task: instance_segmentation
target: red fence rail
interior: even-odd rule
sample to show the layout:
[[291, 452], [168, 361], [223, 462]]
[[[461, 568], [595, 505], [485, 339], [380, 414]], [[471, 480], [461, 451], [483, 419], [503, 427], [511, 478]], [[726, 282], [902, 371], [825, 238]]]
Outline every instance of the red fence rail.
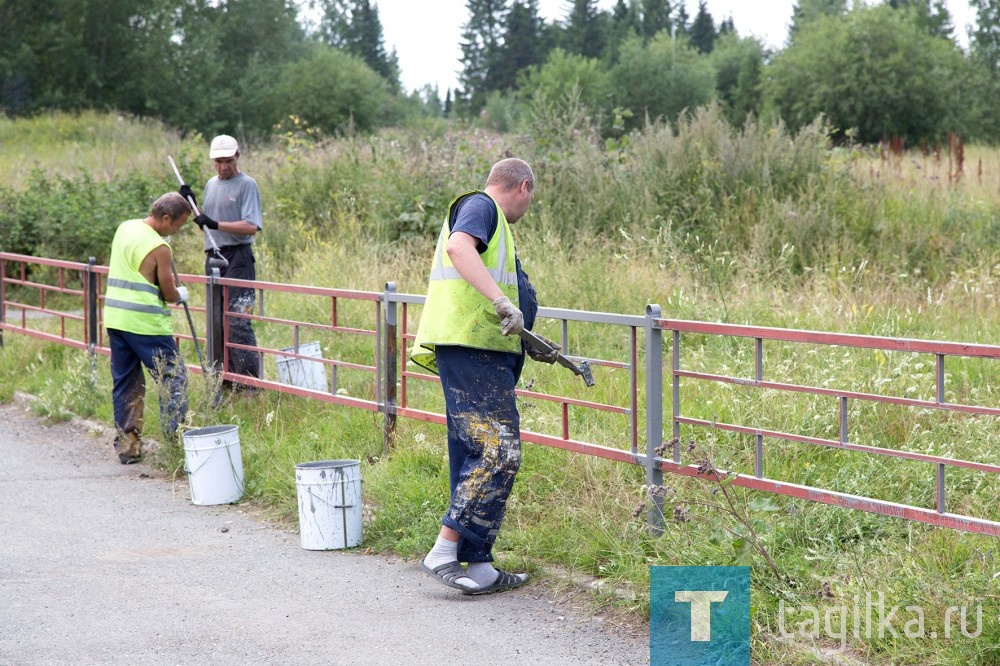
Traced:
[[[755, 437], [754, 474], [737, 474], [732, 483], [748, 488], [947, 527], [1000, 536], [1000, 523], [990, 520], [947, 512], [946, 478], [948, 468], [961, 468], [996, 476], [1000, 474], [1000, 465], [890, 448], [856, 441], [849, 426], [849, 406], [851, 402], [898, 405], [910, 409], [928, 409], [982, 416], [1000, 416], [999, 408], [946, 401], [946, 363], [949, 358], [1000, 359], [1000, 346], [884, 337], [663, 319], [657, 318], [654, 323], [655, 329], [672, 333], [672, 410], [673, 460], [657, 462], [660, 469], [689, 476], [697, 474], [697, 466], [682, 466], [679, 460], [683, 426], [744, 434]], [[769, 479], [764, 476], [766, 440], [779, 440], [866, 454], [871, 456], [927, 463], [934, 471], [926, 476], [934, 487], [934, 507], [922, 507]], [[933, 359], [934, 374], [933, 401], [870, 392], [765, 380], [765, 343], [791, 343], [813, 347], [836, 347], [927, 355]], [[761, 391], [809, 395], [837, 400], [838, 440], [682, 415], [682, 380], [742, 386]], [[754, 374], [751, 378], [681, 369], [683, 354], [682, 339], [685, 334], [754, 340]]]

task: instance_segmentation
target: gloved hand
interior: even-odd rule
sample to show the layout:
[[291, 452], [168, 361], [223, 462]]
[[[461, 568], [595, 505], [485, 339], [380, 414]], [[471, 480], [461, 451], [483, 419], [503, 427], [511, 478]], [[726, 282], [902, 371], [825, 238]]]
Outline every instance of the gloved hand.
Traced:
[[498, 316], [500, 317], [501, 329], [502, 334], [506, 336], [513, 334], [519, 334], [524, 328], [524, 321], [522, 312], [512, 303], [508, 297], [504, 296], [499, 298], [492, 302]]
[[561, 349], [561, 345], [540, 335], [535, 334], [552, 349], [547, 352], [539, 350], [529, 343], [525, 344], [526, 353], [529, 357], [538, 362], [552, 364], [556, 362], [558, 353]]
[[194, 222], [203, 230], [207, 227], [208, 229], [215, 230], [219, 229], [219, 223], [201, 212], [195, 219]]
[[194, 202], [197, 207], [197, 201], [195, 197], [194, 193], [190, 186], [186, 182], [180, 186], [178, 191], [181, 195], [187, 202], [190, 197], [190, 201], [194, 201]]
[[180, 285], [177, 289], [179, 296], [177, 304], [183, 304], [188, 302], [189, 294], [188, 288]]

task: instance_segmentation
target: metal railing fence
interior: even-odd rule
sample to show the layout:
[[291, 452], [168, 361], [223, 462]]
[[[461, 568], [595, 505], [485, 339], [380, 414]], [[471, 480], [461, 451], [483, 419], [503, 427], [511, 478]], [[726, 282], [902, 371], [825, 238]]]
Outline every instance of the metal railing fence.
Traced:
[[[587, 390], [577, 376], [559, 368], [543, 369], [516, 394], [556, 417], [522, 429], [523, 441], [644, 467], [648, 486], [663, 485], [663, 472], [706, 479], [703, 465], [681, 463], [681, 439], [705, 431], [753, 439], [748, 468], [724, 471], [732, 484], [746, 488], [1000, 537], [1000, 524], [990, 516], [949, 512], [948, 471], [958, 469], [1000, 480], [1000, 465], [864, 441], [871, 434], [853, 426], [851, 415], [855, 405], [889, 405], [922, 413], [927, 410], [987, 419], [1000, 415], [1000, 408], [947, 399], [947, 359], [999, 359], [1000, 347], [664, 319], [658, 305], [650, 305], [641, 316], [540, 307], [538, 325], [560, 342], [567, 358], [591, 363], [599, 388]], [[425, 296], [400, 293], [390, 281], [381, 293], [219, 278], [217, 269], [212, 276], [182, 275], [183, 282], [205, 285], [205, 306], [190, 305], [204, 336], [207, 368], [227, 380], [383, 414], [383, 446], [392, 448], [399, 417], [445, 424], [441, 391], [428, 388], [439, 380], [409, 364], [407, 347], [415, 338], [412, 324]], [[0, 346], [6, 331], [107, 355], [101, 323], [102, 286], [108, 267], [0, 252]], [[930, 466], [933, 501], [906, 503], [765, 476], [766, 463], [784, 462], [788, 445]], [[790, 353], [808, 369], [808, 355], [782, 350], [780, 345], [800, 345], [813, 349], [873, 350], [923, 355], [934, 359], [933, 399], [898, 396], [859, 387], [833, 387], [783, 379]], [[704, 417], [704, 402], [720, 386], [780, 397], [778, 411], [796, 395], [835, 402], [837, 438], [762, 426], [752, 409], [742, 420], [727, 421]], [[686, 352], [701, 350], [709, 340], [752, 341], [752, 373], [732, 374], [725, 369], [732, 360], [720, 352], [707, 357], [710, 367], [681, 367]], [[263, 377], [252, 378], [225, 371], [229, 352], [235, 348], [258, 353]], [[257, 294], [256, 313], [225, 312], [229, 288], [252, 288]], [[257, 347], [228, 342], [229, 318], [251, 319], [257, 333]], [[654, 531], [663, 528], [662, 497], [651, 493], [647, 519]], [[616, 358], [596, 358], [581, 352], [596, 339]], [[192, 359], [190, 331], [175, 333], [186, 359]], [[769, 355], [786, 359], [784, 365], [768, 361]], [[672, 367], [664, 366], [664, 349], [668, 349]], [[190, 372], [201, 373], [202, 367], [189, 361]], [[301, 337], [310, 337], [308, 354]], [[665, 428], [672, 437], [664, 446]]]
[[[732, 483], [743, 487], [952, 528], [998, 536], [1000, 532], [1000, 523], [991, 520], [947, 512], [946, 473], [949, 468], [973, 470], [1000, 478], [1000, 465], [865, 443], [852, 437], [849, 415], [851, 402], [902, 406], [912, 410], [939, 410], [944, 412], [991, 417], [1000, 415], [999, 408], [946, 401], [946, 361], [950, 358], [1000, 359], [1000, 346], [934, 341], [663, 319], [656, 310], [654, 325], [656, 333], [670, 332], [672, 356], [671, 387], [672, 460], [657, 460], [660, 470], [692, 476], [698, 475], [697, 465], [681, 465], [682, 426], [737, 433], [753, 437], [753, 472], [734, 476]], [[916, 506], [773, 479], [765, 477], [765, 442], [769, 440], [793, 442], [843, 451], [857, 452], [876, 457], [925, 463], [933, 470], [924, 477], [933, 487], [934, 507]], [[812, 347], [836, 347], [930, 356], [933, 360], [933, 400], [771, 380], [765, 378], [765, 343], [790, 343]], [[737, 386], [786, 395], [807, 394], [835, 401], [837, 439], [685, 416], [682, 412], [682, 383], [684, 379], [700, 382]], [[752, 376], [736, 376], [681, 369], [683, 334], [751, 339], [754, 345]]]

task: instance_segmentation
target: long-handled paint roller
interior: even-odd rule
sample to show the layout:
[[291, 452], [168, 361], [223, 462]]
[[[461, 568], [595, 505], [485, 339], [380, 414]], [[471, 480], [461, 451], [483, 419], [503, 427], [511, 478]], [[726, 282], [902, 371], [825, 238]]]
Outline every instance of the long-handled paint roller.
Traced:
[[[204, 232], [209, 241], [214, 256], [209, 258], [207, 264], [209, 268], [213, 267], [224, 268], [228, 267], [229, 263], [227, 259], [223, 256], [216, 242], [211, 234]], [[168, 154], [168, 160], [175, 174], [180, 185], [184, 185], [185, 183], [172, 157]], [[188, 196], [188, 204], [191, 206], [195, 216], [201, 215], [201, 212], [192, 197]]]
[[[582, 360], [580, 364], [576, 364], [561, 354], [557, 353], [556, 360], [559, 364], [571, 370], [577, 375], [582, 377], [587, 387], [593, 387], [595, 383], [588, 360]], [[556, 348], [552, 347], [543, 339], [539, 336], [525, 329], [519, 333], [520, 337], [528, 344], [538, 351], [548, 354], [556, 350]]]

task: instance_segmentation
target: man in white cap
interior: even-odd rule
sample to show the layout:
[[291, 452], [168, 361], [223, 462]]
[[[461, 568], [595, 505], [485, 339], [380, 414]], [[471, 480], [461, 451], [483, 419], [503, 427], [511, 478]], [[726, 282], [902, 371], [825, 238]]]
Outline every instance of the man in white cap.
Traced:
[[[252, 250], [255, 235], [262, 230], [262, 211], [259, 191], [255, 180], [238, 168], [240, 152], [236, 139], [228, 135], [218, 135], [211, 141], [210, 154], [217, 175], [207, 182], [200, 214], [194, 221], [205, 232], [204, 249], [208, 255], [216, 246], [229, 263], [228, 267], [221, 269], [221, 277], [244, 280], [256, 280], [255, 260]], [[257, 378], [261, 377], [258, 354], [252, 351], [230, 348], [228, 352], [228, 368], [230, 372]], [[251, 315], [255, 305], [255, 293], [253, 289], [228, 287], [228, 311]], [[256, 338], [249, 319], [230, 317], [228, 342], [256, 347]], [[195, 196], [186, 183], [179, 191], [184, 197]], [[229, 389], [242, 386], [223, 382]], [[207, 258], [206, 273], [210, 274]]]

